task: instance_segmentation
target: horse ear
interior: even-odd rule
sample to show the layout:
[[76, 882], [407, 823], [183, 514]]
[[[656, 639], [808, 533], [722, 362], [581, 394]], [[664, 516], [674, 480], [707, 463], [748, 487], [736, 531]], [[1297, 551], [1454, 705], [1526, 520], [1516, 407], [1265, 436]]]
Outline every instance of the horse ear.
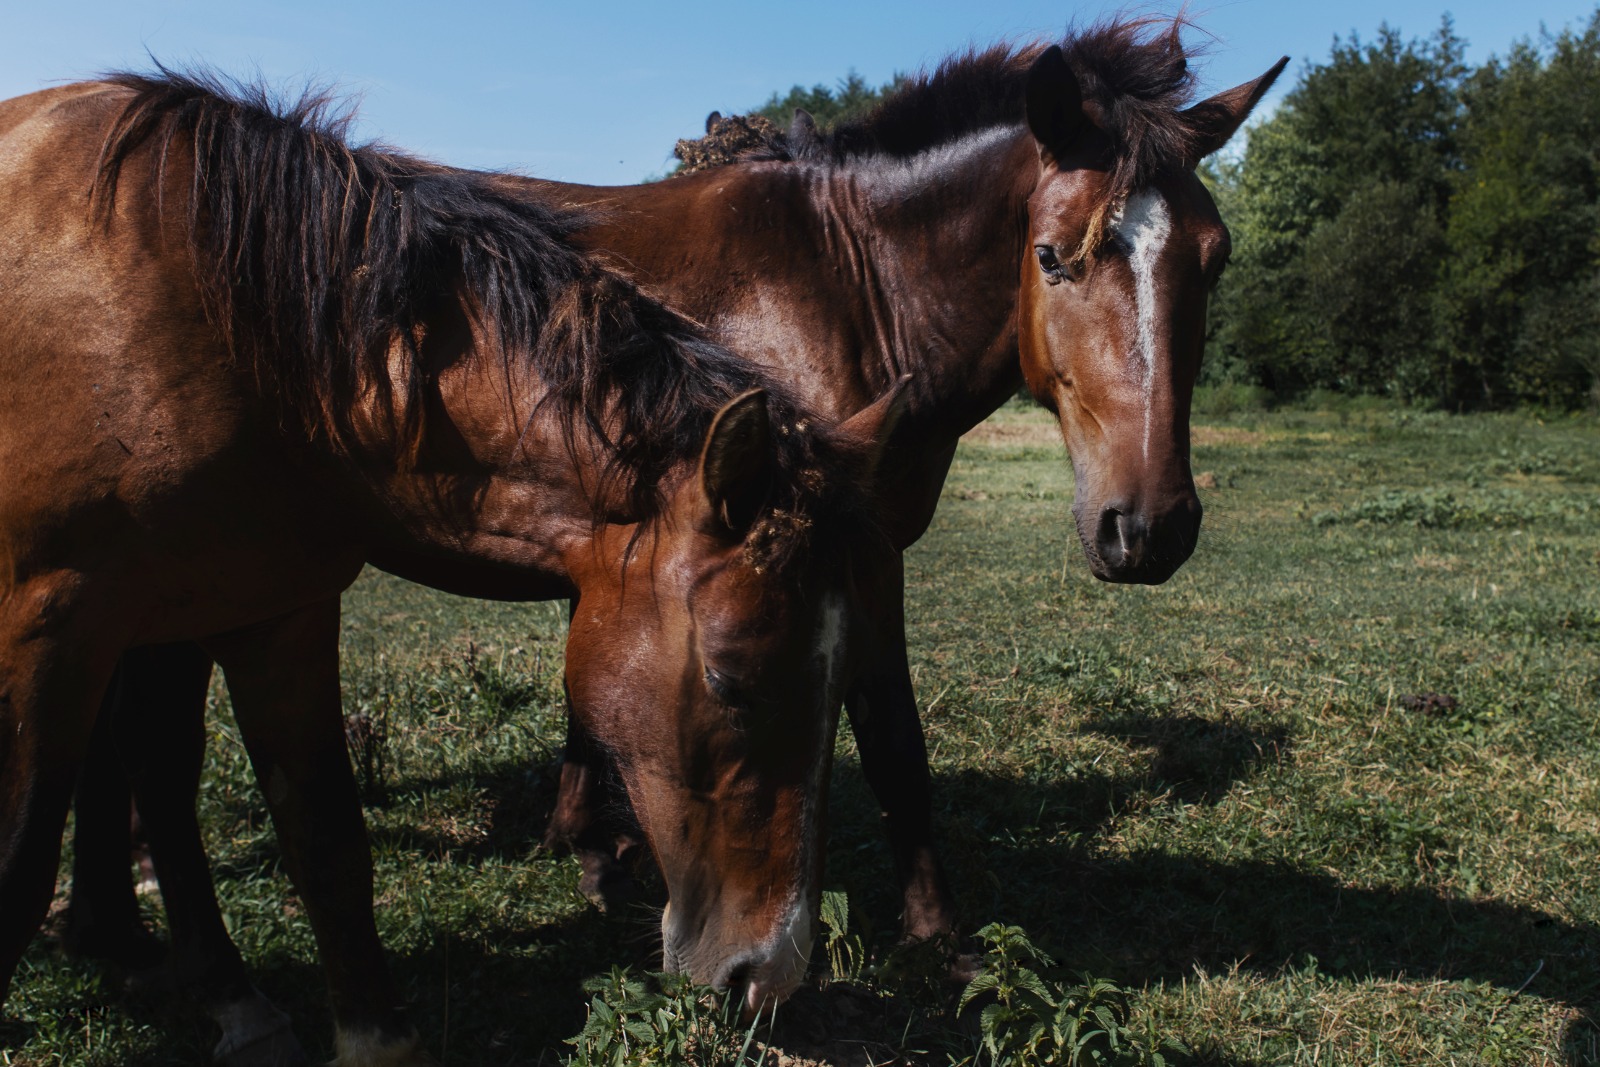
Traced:
[[758, 513], [770, 490], [773, 474], [772, 437], [765, 390], [755, 389], [734, 398], [714, 416], [703, 446], [700, 462], [700, 481], [712, 526], [724, 533], [742, 535]]
[[881, 462], [890, 445], [895, 430], [909, 405], [911, 393], [908, 385], [912, 376], [906, 374], [892, 384], [890, 388], [865, 408], [843, 421], [837, 431], [861, 457], [862, 465], [858, 473], [864, 486], [872, 486], [876, 479]]
[[1084, 112], [1082, 94], [1076, 77], [1065, 60], [1060, 47], [1053, 45], [1037, 57], [1030, 68], [1026, 84], [1026, 117], [1029, 128], [1044, 153], [1059, 159], [1087, 120]]
[[705, 131], [708, 135], [713, 133], [717, 124], [723, 120], [720, 111], [713, 110], [708, 116], [705, 123]]
[[814, 117], [805, 109], [796, 107], [788, 131], [788, 138], [791, 142], [810, 144], [818, 139], [819, 135]]
[[1202, 159], [1217, 151], [1230, 140], [1273, 84], [1290, 61], [1286, 55], [1261, 77], [1223, 92], [1189, 108], [1183, 114], [1185, 122], [1193, 134], [1190, 165], [1196, 165]]

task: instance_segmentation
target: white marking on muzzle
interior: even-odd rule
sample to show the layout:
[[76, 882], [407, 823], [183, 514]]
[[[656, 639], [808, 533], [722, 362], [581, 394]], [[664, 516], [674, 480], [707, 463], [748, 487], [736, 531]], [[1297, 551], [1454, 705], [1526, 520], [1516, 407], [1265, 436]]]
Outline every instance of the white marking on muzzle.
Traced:
[[1151, 433], [1156, 344], [1156, 269], [1171, 232], [1170, 216], [1160, 193], [1152, 188], [1131, 195], [1111, 219], [1112, 229], [1130, 246], [1129, 260], [1135, 281], [1136, 325], [1136, 353], [1141, 365], [1141, 384], [1144, 407], [1143, 454], [1148, 459]]

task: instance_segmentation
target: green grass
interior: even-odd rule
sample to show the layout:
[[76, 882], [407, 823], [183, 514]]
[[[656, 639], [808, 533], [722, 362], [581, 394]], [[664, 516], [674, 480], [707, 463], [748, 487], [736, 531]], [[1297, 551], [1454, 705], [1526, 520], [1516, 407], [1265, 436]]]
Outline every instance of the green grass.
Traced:
[[[1600, 428], [1593, 420], [1423, 414], [1382, 407], [1264, 413], [1242, 405], [1199, 419], [1194, 456], [1208, 518], [1196, 558], [1161, 588], [1107, 587], [1087, 575], [1068, 516], [1072, 476], [1043, 413], [1011, 405], [962, 446], [932, 531], [908, 558], [913, 669], [930, 740], [947, 861], [970, 930], [991, 921], [1017, 924], [1064, 967], [1131, 988], [1132, 1025], [1186, 1041], [1200, 1064], [1600, 1064]], [[576, 894], [577, 867], [535, 847], [554, 796], [553, 754], [562, 741], [559, 671], [563, 607], [473, 604], [368, 573], [346, 601], [346, 703], [390, 734], [369, 809], [378, 866], [381, 928], [427, 1044], [449, 1064], [556, 1064], [586, 1020], [581, 980], [617, 965], [652, 966], [652, 916], [598, 917]], [[228, 716], [216, 715], [203, 810], [229, 920], [265, 991], [294, 1014], [303, 1040], [325, 1046], [330, 1031], [310, 942]], [[1, 1064], [177, 1064], [202, 1062], [213, 1035], [192, 1005], [123, 994], [115, 976], [63, 959], [43, 940], [26, 957], [0, 1030]], [[797, 998], [778, 1037], [814, 1057], [865, 1045], [875, 1062], [947, 1063], [958, 1025], [933, 995], [884, 997], [881, 986], [854, 993], [839, 986]], [[896, 898], [877, 817], [845, 737], [833, 783], [829, 886], [847, 891], [865, 941], [881, 958], [893, 936]]]

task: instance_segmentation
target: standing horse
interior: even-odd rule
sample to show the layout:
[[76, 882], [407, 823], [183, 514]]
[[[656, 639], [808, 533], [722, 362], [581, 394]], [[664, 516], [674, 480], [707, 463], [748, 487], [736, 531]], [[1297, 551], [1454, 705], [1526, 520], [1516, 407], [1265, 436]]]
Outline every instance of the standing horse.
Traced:
[[[541, 202], [594, 212], [577, 237], [709, 327], [713, 336], [787, 380], [814, 408], [837, 418], [858, 410], [898, 377], [910, 375], [909, 398], [877, 490], [897, 549], [920, 538], [931, 518], [959, 438], [1025, 385], [1058, 418], [1075, 474], [1074, 523], [1092, 574], [1111, 582], [1159, 583], [1171, 576], [1195, 548], [1202, 513], [1190, 471], [1189, 406], [1204, 344], [1207, 296], [1230, 255], [1229, 234], [1195, 168], [1230, 139], [1287, 64], [1286, 58], [1255, 80], [1195, 104], [1180, 22], [1136, 21], [1097, 25], [1060, 41], [962, 54], [891, 93], [867, 117], [822, 134], [802, 111], [788, 131], [740, 161], [642, 187], [600, 188], [530, 180], [526, 189]], [[892, 613], [888, 636], [845, 697], [864, 773], [887, 817], [909, 936], [949, 931], [955, 914], [934, 847], [927, 756], [906, 658], [903, 614]], [[550, 840], [577, 843], [598, 886], [612, 861], [592, 820], [597, 759], [576, 735]]]
[[[804, 972], [819, 894], [820, 825], [837, 702], [852, 673], [854, 618], [876, 579], [875, 535], [863, 495], [894, 408], [888, 400], [833, 430], [823, 428], [756, 367], [705, 341], [680, 318], [571, 246], [579, 218], [509, 194], [504, 181], [345, 144], [340, 123], [315, 96], [280, 112], [261, 94], [166, 73], [54, 89], [0, 104], [0, 659], [0, 1000], [49, 903], [68, 795], [114, 665], [134, 645], [197, 640], [225, 671], [238, 721], [327, 969], [341, 1064], [426, 1063], [388, 977], [372, 916], [370, 857], [341, 729], [337, 654], [338, 598], [365, 561], [451, 591], [513, 599], [573, 598], [566, 678], [575, 717], [611, 751], [673, 894], [666, 934], [677, 962], [700, 978], [743, 987], [752, 1006], [789, 990]], [[218, 1008], [246, 1038], [275, 1024], [250, 997]]]
[[[930, 521], [959, 438], [1024, 385], [1058, 418], [1076, 475], [1075, 524], [1090, 570], [1106, 581], [1156, 583], [1170, 577], [1195, 548], [1201, 514], [1189, 467], [1189, 401], [1202, 354], [1207, 294], [1229, 258], [1229, 236], [1195, 168], [1231, 138], [1286, 65], [1285, 59], [1255, 80], [1197, 103], [1178, 23], [1114, 22], [1069, 35], [1064, 40], [960, 55], [894, 92], [870, 115], [824, 135], [801, 113], [788, 132], [739, 162], [648, 186], [604, 188], [501, 178], [510, 194], [585, 213], [573, 236], [707, 325], [713, 336], [787, 381], [815, 409], [838, 420], [858, 411], [902, 376], [911, 375], [903, 412], [874, 488], [896, 549], [918, 540]], [[952, 929], [955, 913], [934, 845], [930, 772], [906, 657], [900, 564], [894, 560], [879, 646], [857, 648], [863, 668], [844, 696], [866, 777], [886, 815], [909, 936], [930, 936]], [[547, 839], [579, 848], [589, 890], [604, 894], [616, 865], [610, 829], [597, 821], [600, 754], [579, 717], [574, 721], [560, 803]]]

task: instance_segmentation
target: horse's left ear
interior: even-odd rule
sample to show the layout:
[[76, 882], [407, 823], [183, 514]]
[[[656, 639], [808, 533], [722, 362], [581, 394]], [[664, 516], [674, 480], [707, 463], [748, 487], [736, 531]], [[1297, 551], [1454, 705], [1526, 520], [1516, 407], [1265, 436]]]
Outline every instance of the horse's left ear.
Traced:
[[839, 424], [838, 432], [862, 460], [858, 473], [863, 485], [872, 488], [885, 453], [890, 445], [894, 432], [909, 404], [911, 375], [905, 375], [892, 384], [889, 389], [866, 407]]
[[1075, 74], [1067, 63], [1059, 46], [1053, 45], [1038, 56], [1029, 69], [1026, 84], [1026, 116], [1029, 129], [1038, 143], [1043, 156], [1060, 159], [1087, 120], [1083, 107], [1082, 93]]
[[1261, 77], [1218, 94], [1186, 110], [1182, 116], [1192, 133], [1190, 166], [1196, 165], [1202, 159], [1217, 151], [1230, 140], [1274, 83], [1290, 60], [1286, 55]]
[[741, 537], [747, 531], [770, 492], [774, 471], [771, 425], [765, 390], [755, 389], [740, 395], [726, 405], [714, 416], [702, 449], [699, 476], [708, 511], [707, 520], [714, 531]]

